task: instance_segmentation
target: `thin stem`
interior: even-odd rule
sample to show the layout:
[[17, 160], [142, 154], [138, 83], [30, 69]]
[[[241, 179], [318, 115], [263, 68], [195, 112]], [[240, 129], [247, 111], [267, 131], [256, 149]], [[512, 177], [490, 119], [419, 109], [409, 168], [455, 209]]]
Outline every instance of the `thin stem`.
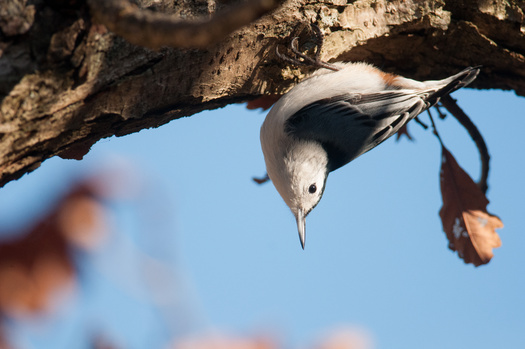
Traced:
[[414, 119], [416, 123], [418, 123], [422, 128], [426, 130], [427, 128], [428, 130], [428, 125], [427, 125], [420, 120], [418, 116], [417, 115]]
[[477, 147], [480, 154], [481, 166], [481, 177], [477, 184], [484, 193], [486, 193], [488, 186], [489, 165], [490, 157], [487, 146], [481, 134], [476, 126], [461, 108], [457, 104], [453, 98], [448, 95], [441, 98], [441, 103], [458, 121], [467, 131]]
[[433, 131], [433, 134], [437, 137], [442, 147], [444, 147], [444, 144], [441, 137], [440, 136], [437, 130], [437, 128], [432, 115], [430, 111], [430, 109], [427, 110], [430, 120]]
[[443, 107], [439, 105], [435, 105], [434, 107], [438, 113], [440, 119], [444, 120], [446, 117], [446, 115], [443, 111], [442, 113], [441, 107]]

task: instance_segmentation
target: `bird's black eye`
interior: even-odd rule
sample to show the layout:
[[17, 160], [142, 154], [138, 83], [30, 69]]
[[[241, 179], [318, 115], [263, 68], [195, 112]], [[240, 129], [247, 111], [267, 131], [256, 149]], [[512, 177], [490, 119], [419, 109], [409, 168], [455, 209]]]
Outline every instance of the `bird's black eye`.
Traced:
[[310, 191], [308, 192], [312, 194], [315, 193], [317, 190], [317, 188], [315, 184], [311, 184], [309, 187], [308, 191]]

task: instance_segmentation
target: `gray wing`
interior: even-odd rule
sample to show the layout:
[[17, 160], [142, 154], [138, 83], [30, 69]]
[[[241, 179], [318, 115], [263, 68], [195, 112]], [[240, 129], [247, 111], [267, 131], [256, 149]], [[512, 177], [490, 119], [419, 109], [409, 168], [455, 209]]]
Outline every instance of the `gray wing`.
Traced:
[[375, 147], [397, 132], [404, 124], [426, 109], [429, 105], [418, 94], [405, 91], [394, 90], [377, 93], [367, 94], [347, 94], [316, 101], [302, 108], [288, 119], [285, 127], [288, 134], [299, 139], [318, 141], [327, 152], [329, 160], [329, 171], [335, 170]]

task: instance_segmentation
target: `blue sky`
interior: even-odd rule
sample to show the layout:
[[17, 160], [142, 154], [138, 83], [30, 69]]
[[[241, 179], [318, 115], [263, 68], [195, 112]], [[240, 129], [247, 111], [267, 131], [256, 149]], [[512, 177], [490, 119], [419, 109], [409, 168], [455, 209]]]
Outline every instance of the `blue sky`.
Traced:
[[[252, 176], [263, 176], [265, 172], [258, 131], [266, 113], [246, 110], [244, 105], [235, 105], [174, 121], [160, 128], [98, 142], [82, 162], [52, 158], [37, 170], [0, 190], [0, 225], [11, 228], [27, 223], [29, 218], [43, 213], [75, 177], [122, 163], [130, 177], [144, 178], [141, 200], [121, 199], [112, 203], [119, 232], [99, 251], [83, 258], [81, 293], [69, 298], [48, 323], [22, 327], [11, 324], [13, 340], [23, 348], [69, 348], [85, 339], [85, 328], [95, 331], [101, 327], [121, 348], [161, 348], [169, 336], [207, 333], [213, 331], [242, 335], [270, 333], [288, 348], [311, 347], [324, 332], [343, 326], [362, 328], [370, 334], [377, 349], [523, 348], [525, 344], [525, 276], [522, 259], [525, 237], [523, 233], [525, 150], [525, 100], [509, 92], [462, 90], [453, 94], [484, 135], [492, 158], [489, 182], [489, 212], [499, 215], [506, 227], [498, 230], [503, 244], [489, 264], [478, 268], [465, 264], [449, 249], [438, 215], [441, 204], [439, 184], [440, 147], [436, 137], [413, 122], [408, 126], [415, 142], [390, 140], [329, 176], [323, 200], [307, 218], [307, 243], [304, 252], [300, 247], [295, 220], [271, 183], [259, 186], [251, 181]], [[479, 176], [478, 152], [464, 130], [451, 117], [436, 123], [446, 146], [475, 180]], [[159, 273], [155, 283], [137, 271], [137, 262], [151, 258], [166, 267], [149, 269], [151, 275]], [[152, 294], [157, 301], [153, 306], [146, 301]]]

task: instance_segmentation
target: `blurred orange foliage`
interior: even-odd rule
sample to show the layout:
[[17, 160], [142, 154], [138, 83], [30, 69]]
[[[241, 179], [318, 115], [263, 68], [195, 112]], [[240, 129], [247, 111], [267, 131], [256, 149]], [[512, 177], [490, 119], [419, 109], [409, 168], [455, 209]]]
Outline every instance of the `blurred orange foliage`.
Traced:
[[[276, 341], [269, 337], [259, 336], [242, 338], [238, 337], [215, 334], [217, 335], [192, 338], [175, 342], [170, 348], [175, 349], [277, 349], [282, 347], [276, 344]], [[320, 349], [373, 349], [373, 342], [371, 336], [365, 330], [352, 326], [348, 326], [332, 330], [323, 337], [317, 345], [310, 347]]]
[[273, 342], [265, 338], [250, 338], [228, 337], [220, 335], [214, 335], [216, 336], [194, 338], [181, 341], [178, 342], [171, 347], [173, 349], [276, 349], [277, 347]]
[[66, 288], [75, 284], [75, 267], [72, 255], [73, 248], [87, 249], [91, 248], [99, 242], [106, 228], [104, 208], [98, 196], [97, 186], [94, 181], [86, 181], [77, 185], [44, 217], [26, 231], [20, 232], [7, 241], [0, 242], [0, 314], [11, 316], [33, 314], [47, 309], [50, 301], [58, 290]]
[[[18, 232], [11, 238], [0, 242], [0, 318], [13, 318], [23, 320], [48, 310], [62, 290], [74, 290], [78, 285], [77, 270], [74, 257], [76, 251], [90, 251], [99, 246], [110, 230], [108, 210], [103, 201], [110, 196], [129, 195], [130, 191], [127, 186], [125, 192], [117, 188], [123, 183], [120, 177], [118, 183], [113, 183], [114, 176], [93, 178], [78, 183], [53, 206], [47, 214], [26, 230]], [[170, 348], [177, 349], [276, 349], [280, 347], [270, 336], [241, 337], [220, 334], [213, 336], [202, 335], [187, 339], [175, 338]], [[318, 345], [311, 348], [326, 349], [372, 349], [367, 337], [351, 329], [328, 336]], [[168, 273], [162, 273], [162, 266], [149, 259], [143, 259], [141, 268], [150, 267], [149, 272], [145, 273], [149, 278], [148, 283], [153, 283], [151, 278], [160, 276], [164, 288]], [[106, 337], [94, 335], [91, 339], [91, 347], [95, 349], [115, 349], [119, 348]], [[0, 324], [0, 349], [13, 349], [9, 345], [6, 334]]]

